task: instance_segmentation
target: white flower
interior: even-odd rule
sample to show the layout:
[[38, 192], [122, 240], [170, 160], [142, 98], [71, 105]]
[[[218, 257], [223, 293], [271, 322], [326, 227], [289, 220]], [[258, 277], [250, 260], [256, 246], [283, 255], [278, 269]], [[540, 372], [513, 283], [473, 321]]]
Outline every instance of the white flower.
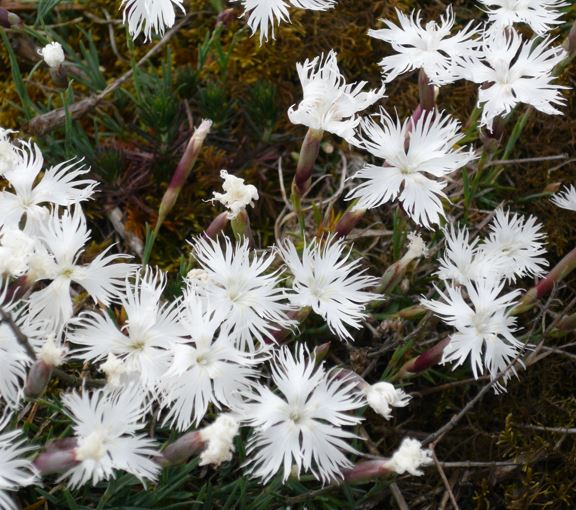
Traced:
[[47, 366], [56, 367], [61, 366], [67, 356], [68, 350], [61, 342], [57, 341], [54, 334], [49, 334], [37, 355], [38, 359], [44, 362]]
[[273, 40], [275, 37], [274, 29], [276, 24], [290, 20], [288, 5], [298, 8], [312, 10], [323, 11], [334, 7], [336, 0], [236, 0], [241, 1], [245, 10], [244, 15], [248, 15], [248, 23], [253, 35], [258, 31], [260, 35], [260, 45], [263, 40], [269, 41], [269, 31]]
[[526, 42], [514, 30], [506, 33], [490, 33], [484, 37], [482, 59], [472, 58], [466, 65], [466, 78], [480, 84], [478, 104], [483, 107], [481, 124], [491, 129], [494, 118], [507, 114], [516, 106], [521, 103], [532, 105], [536, 109], [547, 114], [562, 114], [556, 107], [562, 105], [566, 102], [559, 91], [568, 87], [553, 84], [552, 69], [565, 58], [566, 53], [560, 46], [552, 47], [549, 37], [538, 42], [534, 40]]
[[158, 386], [162, 394], [162, 406], [170, 408], [164, 421], [180, 431], [188, 429], [192, 423], [197, 425], [205, 415], [209, 404], [230, 406], [252, 383], [252, 379], [258, 375], [252, 367], [260, 360], [237, 349], [233, 342], [225, 332], [216, 333], [223, 319], [208, 303], [197, 296], [193, 288], [187, 290], [180, 320], [186, 333], [192, 341], [174, 346], [172, 364]]
[[576, 212], [576, 188], [572, 185], [567, 187], [562, 191], [553, 195], [551, 200], [556, 206]]
[[183, 0], [122, 0], [123, 14], [123, 22], [128, 24], [130, 34], [135, 40], [142, 31], [145, 37], [145, 41], [151, 40], [152, 36], [152, 32], [159, 35], [163, 35], [167, 27], [171, 27], [174, 25], [176, 16], [175, 8], [178, 8], [184, 14]]
[[49, 67], [53, 69], [57, 69], [64, 63], [65, 59], [65, 55], [62, 47], [60, 43], [56, 42], [52, 42], [42, 48], [38, 52], [43, 58], [45, 62]]
[[89, 264], [79, 265], [78, 261], [90, 237], [90, 231], [87, 226], [85, 217], [80, 207], [76, 206], [72, 211], [66, 209], [61, 216], [55, 210], [47, 222], [41, 229], [40, 238], [48, 250], [43, 257], [48, 259], [42, 272], [34, 270], [34, 280], [53, 280], [44, 288], [32, 293], [30, 300], [31, 314], [63, 324], [73, 315], [73, 306], [70, 287], [73, 282], [83, 287], [94, 300], [109, 306], [112, 299], [117, 298], [123, 289], [125, 276], [135, 270], [135, 265], [124, 263], [112, 263], [116, 259], [125, 259], [131, 257], [123, 254], [108, 254], [111, 246], [96, 256]]
[[222, 414], [210, 425], [202, 429], [199, 433], [201, 439], [208, 444], [202, 452], [200, 456], [200, 466], [212, 464], [217, 467], [222, 463], [232, 459], [232, 455], [235, 450], [233, 441], [239, 430], [239, 423], [233, 415], [229, 414]]
[[77, 160], [72, 160], [64, 162], [45, 170], [40, 180], [38, 178], [43, 166], [43, 157], [39, 147], [28, 142], [21, 142], [21, 146], [17, 148], [19, 157], [16, 165], [4, 172], [4, 177], [15, 192], [0, 191], [0, 226], [18, 228], [21, 221], [24, 217], [26, 221], [24, 231], [29, 235], [38, 234], [42, 225], [49, 218], [49, 209], [46, 205], [51, 204], [63, 206], [70, 206], [90, 198], [97, 183], [89, 179], [78, 179], [90, 171]]
[[352, 177], [365, 180], [347, 195], [346, 200], [358, 199], [355, 209], [367, 209], [376, 207], [398, 198], [409, 216], [418, 224], [431, 228], [431, 224], [437, 224], [444, 215], [441, 199], [446, 197], [442, 190], [448, 184], [443, 178], [465, 165], [475, 158], [473, 151], [453, 147], [465, 136], [459, 132], [460, 125], [458, 121], [443, 113], [435, 112], [423, 113], [414, 124], [411, 119], [407, 119], [402, 125], [398, 119], [394, 121], [383, 109], [379, 115], [380, 123], [368, 117], [360, 122], [360, 132], [355, 143], [386, 162], [381, 166], [368, 164]]
[[151, 390], [170, 367], [172, 348], [178, 343], [184, 341], [184, 330], [178, 319], [180, 302], [161, 304], [162, 292], [166, 284], [166, 277], [159, 270], [155, 273], [148, 268], [143, 274], [137, 274], [134, 284], [127, 278], [125, 282], [125, 293], [119, 298], [128, 318], [120, 330], [108, 314], [100, 314], [93, 312], [87, 312], [73, 321], [77, 327], [68, 333], [69, 340], [82, 347], [74, 352], [84, 359], [99, 361], [113, 354], [123, 361], [126, 371], [139, 373], [142, 384]]
[[369, 30], [367, 35], [390, 43], [397, 54], [385, 57], [380, 62], [385, 82], [391, 82], [400, 74], [417, 69], [423, 69], [431, 83], [439, 86], [450, 83], [462, 78], [460, 66], [463, 58], [474, 55], [479, 44], [474, 36], [478, 34], [478, 30], [472, 27], [470, 22], [465, 28], [454, 35], [450, 36], [455, 20], [452, 8], [450, 5], [438, 24], [432, 20], [422, 27], [421, 12], [413, 13], [409, 17], [397, 10], [400, 27], [388, 20], [383, 20], [387, 28], [376, 30]]
[[341, 340], [353, 340], [349, 328], [360, 329], [362, 320], [366, 316], [365, 305], [381, 296], [366, 290], [379, 282], [376, 278], [363, 274], [365, 270], [358, 271], [362, 259], [350, 260], [351, 248], [347, 249], [344, 240], [331, 237], [319, 241], [315, 239], [303, 247], [302, 256], [299, 255], [293, 243], [288, 240], [277, 248], [294, 277], [291, 301], [299, 307], [310, 307], [326, 321], [329, 327]]
[[463, 285], [471, 280], [475, 281], [487, 278], [500, 278], [506, 269], [506, 260], [498, 253], [486, 253], [479, 246], [479, 237], [471, 241], [469, 231], [464, 227], [453, 226], [444, 229], [446, 248], [443, 256], [439, 261], [440, 268], [436, 274], [441, 280], [450, 280]]
[[307, 60], [302, 64], [297, 62], [297, 70], [303, 90], [303, 99], [297, 107], [289, 107], [288, 114], [290, 121], [294, 124], [301, 124], [313, 129], [324, 130], [337, 135], [345, 139], [351, 138], [359, 121], [356, 114], [366, 109], [384, 96], [384, 87], [366, 92], [361, 92], [367, 82], [358, 82], [347, 84], [343, 76], [339, 71], [336, 54], [332, 49], [326, 57], [322, 55], [311, 60]]
[[0, 127], [0, 175], [3, 176], [5, 172], [11, 170], [18, 162], [20, 157], [16, 146], [10, 141], [9, 135], [15, 131], [6, 129]]
[[30, 259], [34, 256], [37, 241], [18, 228], [4, 227], [0, 232], [1, 237], [0, 242], [0, 273], [6, 274], [15, 277], [21, 276], [28, 271]]
[[353, 466], [344, 453], [357, 453], [345, 440], [358, 437], [342, 428], [358, 424], [362, 418], [349, 413], [363, 405], [363, 399], [356, 389], [356, 381], [340, 376], [334, 371], [326, 372], [322, 366], [315, 366], [315, 361], [301, 345], [294, 357], [285, 346], [279, 350], [272, 364], [272, 379], [278, 390], [279, 394], [259, 384], [253, 393], [247, 396], [248, 402], [242, 410], [242, 415], [255, 431], [249, 441], [247, 451], [250, 457], [247, 463], [251, 474], [266, 482], [281, 469], [284, 482], [294, 469], [295, 474], [311, 471], [314, 476], [325, 483], [342, 477], [342, 470]]
[[491, 231], [489, 236], [480, 246], [481, 252], [479, 256], [488, 256], [492, 258], [499, 258], [501, 262], [497, 269], [502, 272], [501, 277], [513, 282], [525, 276], [541, 276], [548, 265], [548, 261], [543, 256], [546, 252], [544, 242], [545, 234], [541, 232], [542, 226], [534, 216], [524, 217], [518, 214], [513, 214], [500, 208], [496, 212], [490, 226]]
[[[33, 362], [22, 345], [18, 341], [14, 331], [6, 321], [2, 320], [0, 323], [0, 395], [8, 407], [13, 408], [17, 406], [21, 396], [21, 391], [26, 375], [26, 368]], [[27, 319], [26, 309], [22, 308], [18, 308], [18, 302], [10, 303], [8, 297], [8, 285], [4, 284], [0, 294], [0, 300], [3, 312], [9, 316], [19, 329], [23, 329]]]
[[394, 471], [398, 474], [403, 474], [407, 472], [414, 476], [420, 476], [424, 474], [419, 468], [433, 463], [431, 451], [427, 449], [423, 449], [420, 441], [410, 438], [404, 438], [398, 450], [394, 453], [392, 458], [386, 463], [386, 467]]
[[64, 395], [62, 401], [74, 423], [74, 431], [77, 441], [75, 456], [78, 464], [65, 473], [61, 478], [69, 478], [68, 485], [73, 488], [83, 485], [90, 481], [94, 486], [101, 481], [111, 479], [117, 470], [125, 471], [132, 474], [144, 483], [144, 479], [155, 480], [160, 470], [160, 465], [151, 458], [158, 455], [155, 441], [137, 433], [146, 426], [145, 417], [149, 409], [142, 392], [134, 385], [121, 392], [109, 393], [99, 390], [81, 395], [75, 393]]
[[478, 0], [488, 8], [487, 10], [489, 22], [493, 24], [493, 28], [501, 31], [511, 26], [516, 23], [526, 23], [538, 36], [543, 36], [555, 26], [563, 23], [560, 19], [563, 13], [557, 10], [570, 4], [561, 0]]
[[384, 417], [387, 420], [391, 419], [392, 407], [406, 407], [412, 397], [399, 388], [395, 388], [391, 383], [385, 382], [380, 382], [373, 385], [365, 385], [363, 391], [369, 406], [377, 413]]
[[[9, 496], [6, 491], [16, 491], [20, 487], [35, 484], [38, 480], [38, 474], [34, 466], [30, 460], [24, 458], [33, 448], [29, 446], [25, 446], [26, 441], [21, 436], [21, 430], [13, 430], [0, 433], [0, 507], [4, 510], [16, 510], [19, 508]], [[5, 414], [0, 420], [0, 431], [3, 431], [7, 426], [10, 420], [10, 414]]]
[[240, 211], [244, 210], [249, 205], [254, 207], [254, 201], [259, 199], [258, 190], [254, 185], [244, 185], [244, 179], [231, 175], [225, 170], [221, 170], [220, 175], [224, 182], [222, 186], [225, 193], [213, 192], [214, 198], [211, 200], [216, 200], [229, 209], [228, 215], [229, 219], [234, 219]]
[[131, 383], [139, 381], [140, 375], [138, 372], [130, 371], [127, 367], [127, 363], [123, 361], [112, 353], [109, 353], [106, 362], [102, 363], [99, 368], [106, 376], [106, 387], [112, 389], [112, 390], [121, 388]]
[[205, 237], [198, 237], [192, 243], [193, 253], [202, 268], [207, 274], [205, 281], [197, 284], [215, 309], [224, 316], [223, 327], [231, 333], [241, 348], [248, 346], [250, 350], [254, 350], [256, 340], [262, 344], [264, 338], [273, 339], [273, 332], [292, 325], [292, 321], [288, 318], [287, 313], [291, 308], [287, 302], [285, 290], [279, 287], [280, 279], [280, 271], [267, 272], [275, 258], [273, 253], [258, 255], [251, 253], [247, 239], [233, 246], [229, 238], [223, 237], [223, 246], [216, 240], [212, 240]]
[[516, 303], [521, 290], [517, 290], [501, 295], [505, 283], [487, 279], [471, 282], [462, 287], [455, 288], [447, 283], [445, 293], [436, 288], [442, 300], [421, 299], [421, 304], [431, 310], [445, 322], [456, 329], [449, 343], [444, 349], [442, 363], [456, 361], [456, 366], [462, 365], [469, 355], [474, 378], [478, 378], [485, 367], [493, 378], [507, 366], [524, 345], [514, 337], [516, 318], [509, 315], [509, 311]]

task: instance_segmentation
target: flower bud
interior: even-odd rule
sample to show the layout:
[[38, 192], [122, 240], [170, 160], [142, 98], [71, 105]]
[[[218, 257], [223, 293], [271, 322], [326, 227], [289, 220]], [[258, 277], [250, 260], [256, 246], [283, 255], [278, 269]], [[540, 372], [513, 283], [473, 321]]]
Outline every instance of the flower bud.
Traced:
[[206, 443], [201, 436], [200, 431], [193, 431], [185, 434], [177, 440], [166, 447], [162, 454], [161, 464], [168, 465], [183, 464], [191, 457], [201, 452], [205, 448]]
[[293, 181], [292, 190], [293, 195], [295, 194], [298, 198], [302, 197], [309, 189], [311, 182], [311, 177], [313, 168], [320, 150], [320, 146], [323, 135], [323, 130], [317, 129], [309, 128], [302, 144], [295, 176]]
[[7, 28], [11, 28], [15, 26], [23, 25], [22, 19], [18, 15], [0, 7], [0, 26]]
[[204, 143], [206, 137], [210, 131], [213, 122], [209, 120], [203, 120], [191, 137], [183, 155], [177, 166], [172, 178], [160, 204], [158, 219], [155, 229], [156, 232], [174, 206], [181, 190], [195, 164]]
[[315, 348], [313, 352], [314, 360], [316, 365], [320, 365], [323, 361], [327, 355], [330, 349], [331, 343], [332, 342], [326, 342], [316, 347]]
[[59, 69], [65, 61], [65, 55], [62, 47], [60, 43], [56, 42], [52, 42], [42, 48], [38, 52], [42, 57], [47, 65], [52, 69]]
[[373, 460], [360, 462], [350, 469], [343, 472], [345, 482], [359, 482], [368, 481], [394, 473], [394, 471], [388, 467], [388, 459], [377, 459]]
[[41, 360], [38, 360], [33, 364], [28, 373], [24, 389], [24, 395], [28, 398], [34, 399], [40, 397], [46, 389], [51, 378], [54, 367]]
[[47, 444], [44, 451], [37, 456], [33, 463], [42, 476], [66, 472], [78, 463], [75, 453], [77, 442], [75, 438], [67, 438], [53, 441]]
[[228, 212], [223, 212], [214, 218], [208, 227], [204, 232], [204, 235], [211, 239], [215, 239], [224, 229], [228, 225], [229, 221]]
[[419, 356], [413, 358], [405, 363], [401, 368], [396, 376], [396, 379], [400, 379], [407, 376], [419, 373], [438, 364], [442, 360], [444, 349], [450, 343], [450, 338], [448, 337], [439, 342]]
[[365, 214], [365, 209], [357, 209], [354, 208], [347, 210], [337, 223], [334, 229], [335, 234], [339, 237], [344, 237], [350, 233], [355, 227]]
[[390, 383], [382, 381], [373, 385], [366, 385], [363, 389], [368, 405], [378, 414], [382, 416], [388, 421], [391, 417], [391, 407], [403, 407], [407, 406], [411, 398], [401, 389], [396, 388]]

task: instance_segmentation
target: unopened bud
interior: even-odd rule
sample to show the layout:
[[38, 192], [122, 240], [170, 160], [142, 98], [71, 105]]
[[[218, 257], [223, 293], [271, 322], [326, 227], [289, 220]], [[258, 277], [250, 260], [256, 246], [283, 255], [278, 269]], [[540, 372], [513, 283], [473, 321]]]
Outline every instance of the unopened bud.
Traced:
[[331, 344], [331, 342], [327, 342], [320, 345], [315, 348], [313, 354], [315, 362], [316, 365], [320, 365], [327, 355], [329, 351]]
[[172, 178], [160, 204], [159, 213], [156, 228], [157, 231], [168, 214], [172, 209], [176, 202], [180, 192], [195, 164], [205, 140], [212, 126], [212, 121], [208, 120], [203, 120], [190, 139], [188, 144], [177, 166]]
[[216, 216], [212, 221], [208, 227], [204, 232], [204, 235], [211, 239], [214, 239], [225, 229], [229, 222], [228, 212], [223, 212]]
[[0, 26], [7, 28], [12, 28], [23, 24], [22, 19], [18, 15], [0, 7]]
[[323, 131], [318, 129], [309, 128], [302, 144], [292, 188], [292, 193], [300, 197], [306, 193], [310, 187], [312, 171], [318, 155], [323, 135]]
[[400, 260], [389, 266], [382, 277], [379, 289], [382, 293], [391, 291], [401, 283], [407, 271], [409, 264], [414, 260], [423, 256], [427, 256], [428, 250], [423, 240], [418, 234], [410, 233], [408, 237], [409, 239], [409, 245], [407, 251]]
[[191, 457], [200, 453], [205, 448], [206, 443], [202, 438], [200, 431], [193, 431], [185, 434], [173, 443], [167, 446], [167, 447], [162, 453], [163, 457], [160, 462], [164, 465], [184, 464]]
[[350, 233], [355, 227], [365, 214], [365, 209], [358, 209], [352, 208], [344, 213], [344, 214], [341, 218], [336, 225], [334, 229], [335, 234], [339, 237], [344, 237]]
[[344, 480], [347, 482], [362, 482], [371, 480], [394, 473], [394, 471], [388, 467], [388, 459], [379, 459], [360, 462], [350, 469], [344, 471]]
[[239, 211], [233, 219], [231, 219], [231, 226], [234, 233], [236, 237], [240, 240], [244, 238], [248, 239], [250, 247], [254, 247], [254, 242], [249, 217], [247, 212], [244, 208], [243, 210]]
[[51, 442], [46, 445], [45, 451], [38, 455], [33, 462], [34, 465], [42, 476], [65, 472], [72, 468], [78, 464], [75, 453], [77, 442], [75, 438], [66, 438]]
[[437, 343], [431, 348], [420, 355], [406, 362], [401, 368], [396, 377], [396, 379], [400, 379], [406, 376], [413, 375], [421, 372], [438, 364], [442, 360], [444, 349], [450, 343], [450, 338], [448, 337]]
[[432, 110], [435, 108], [436, 98], [436, 91], [434, 85], [430, 83], [429, 78], [422, 68], [419, 73], [419, 94], [420, 104], [423, 110]]
[[28, 398], [34, 399], [40, 397], [45, 391], [51, 378], [54, 367], [41, 360], [37, 360], [32, 366], [27, 376], [26, 383], [24, 387], [24, 395]]

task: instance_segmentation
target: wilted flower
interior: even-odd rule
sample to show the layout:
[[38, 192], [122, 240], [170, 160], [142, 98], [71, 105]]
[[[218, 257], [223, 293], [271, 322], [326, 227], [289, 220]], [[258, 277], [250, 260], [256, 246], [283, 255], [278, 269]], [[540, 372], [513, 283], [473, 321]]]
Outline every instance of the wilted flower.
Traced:
[[487, 7], [488, 18], [494, 29], [503, 30], [510, 27], [516, 23], [526, 23], [538, 36], [543, 36], [554, 27], [562, 23], [560, 19], [563, 13], [557, 9], [570, 5], [563, 0], [478, 0]]
[[[4, 510], [15, 510], [19, 508], [9, 496], [7, 491], [17, 491], [20, 487], [35, 484], [38, 480], [38, 474], [32, 463], [27, 459], [23, 457], [34, 448], [24, 445], [25, 441], [21, 436], [21, 430], [14, 430], [0, 433], [0, 507]], [[10, 414], [5, 414], [0, 420], [0, 431], [3, 431], [7, 426], [10, 420]]]
[[433, 463], [431, 451], [423, 449], [420, 441], [410, 438], [404, 438], [398, 450], [393, 455], [391, 459], [386, 463], [386, 467], [394, 471], [398, 474], [403, 474], [406, 472], [414, 476], [420, 476], [424, 473], [419, 469]]
[[128, 23], [129, 31], [134, 40], [143, 31], [146, 41], [151, 40], [153, 32], [159, 35], [163, 35], [167, 27], [173, 27], [176, 17], [175, 6], [184, 14], [183, 0], [122, 0], [123, 14], [123, 21]]
[[221, 170], [220, 175], [224, 182], [222, 186], [225, 193], [212, 192], [215, 198], [211, 199], [219, 202], [230, 210], [228, 214], [229, 219], [234, 219], [240, 211], [245, 209], [248, 205], [254, 206], [254, 201], [259, 199], [258, 190], [254, 185], [248, 185], [244, 184], [244, 179], [231, 175], [225, 170]]
[[311, 60], [307, 60], [302, 64], [297, 62], [297, 70], [303, 90], [303, 99], [297, 107], [289, 107], [288, 114], [290, 121], [294, 124], [301, 124], [313, 129], [327, 131], [346, 139], [351, 138], [359, 121], [356, 114], [366, 109], [384, 96], [384, 87], [366, 92], [361, 92], [367, 82], [358, 82], [347, 84], [338, 67], [336, 51], [331, 50], [326, 57], [322, 55]]
[[363, 405], [363, 398], [356, 390], [356, 381], [340, 376], [334, 371], [326, 372], [322, 365], [318, 366], [304, 347], [300, 346], [294, 357], [285, 346], [279, 350], [272, 363], [272, 379], [280, 394], [259, 384], [255, 387], [253, 393], [247, 396], [248, 402], [242, 409], [242, 415], [255, 431], [248, 444], [249, 459], [247, 464], [251, 473], [266, 482], [280, 469], [285, 482], [293, 470], [298, 477], [302, 471], [311, 471], [316, 478], [326, 482], [342, 477], [342, 470], [353, 466], [344, 453], [357, 453], [345, 440], [358, 437], [342, 428], [355, 425], [362, 419], [349, 413]]
[[557, 193], [552, 196], [551, 200], [556, 206], [576, 212], [576, 188], [572, 185], [565, 188], [561, 192]]
[[109, 393], [99, 390], [81, 395], [74, 393], [64, 395], [62, 400], [74, 422], [74, 431], [77, 443], [74, 453], [77, 464], [61, 477], [69, 479], [68, 484], [72, 489], [91, 481], [93, 486], [104, 480], [108, 480], [114, 476], [116, 470], [127, 471], [144, 483], [145, 479], [154, 480], [160, 470], [160, 465], [152, 459], [158, 455], [155, 441], [137, 433], [145, 427], [145, 417], [149, 409], [142, 391], [133, 385], [123, 391]]
[[60, 43], [56, 42], [52, 42], [45, 46], [39, 50], [39, 54], [41, 55], [48, 66], [53, 69], [57, 69], [64, 63], [65, 59], [65, 55], [62, 47]]
[[403, 407], [407, 406], [412, 396], [407, 395], [401, 388], [395, 388], [393, 384], [383, 381], [372, 385], [366, 384], [362, 390], [370, 407], [376, 412], [388, 420], [391, 419], [392, 407]]
[[344, 240], [331, 237], [319, 241], [315, 239], [304, 246], [301, 257], [298, 253], [293, 243], [287, 240], [284, 245], [280, 245], [278, 250], [294, 277], [293, 284], [294, 293], [290, 297], [294, 304], [301, 307], [310, 307], [324, 319], [333, 333], [343, 340], [352, 340], [350, 328], [357, 329], [361, 328], [361, 321], [365, 316], [365, 307], [369, 302], [379, 298], [379, 295], [366, 290], [378, 283], [376, 278], [363, 274], [365, 270], [358, 270], [362, 259], [350, 260], [351, 248], [347, 249]]
[[445, 197], [443, 190], [447, 183], [443, 178], [462, 167], [475, 158], [474, 151], [453, 147], [465, 136], [459, 132], [460, 123], [446, 114], [432, 111], [423, 114], [415, 123], [409, 118], [402, 125], [398, 119], [394, 120], [382, 109], [378, 122], [372, 118], [363, 118], [355, 143], [386, 162], [381, 166], [368, 164], [352, 177], [365, 180], [347, 195], [346, 200], [358, 199], [355, 209], [365, 209], [374, 208], [397, 198], [401, 201], [406, 212], [415, 222], [428, 228], [437, 223], [444, 214], [441, 199]]
[[200, 461], [199, 465], [213, 465], [217, 467], [222, 463], [232, 459], [232, 455], [235, 450], [233, 441], [239, 430], [239, 423], [235, 417], [231, 414], [222, 414], [210, 425], [202, 429], [199, 433], [200, 437], [206, 444], [200, 456]]
[[536, 109], [547, 114], [562, 114], [556, 107], [562, 105], [566, 102], [559, 91], [568, 87], [553, 84], [552, 69], [565, 58], [566, 52], [559, 46], [551, 46], [551, 40], [547, 38], [539, 42], [534, 40], [525, 42], [520, 34], [513, 31], [505, 33], [495, 32], [484, 37], [482, 57], [471, 59], [466, 65], [466, 78], [480, 84], [478, 104], [483, 107], [481, 124], [491, 129], [495, 117], [507, 114], [516, 106], [521, 103], [532, 105]]
[[445, 14], [441, 19], [440, 25], [432, 20], [422, 27], [421, 12], [412, 13], [409, 17], [397, 10], [400, 27], [388, 20], [383, 20], [387, 28], [367, 31], [369, 36], [382, 40], [391, 44], [397, 54], [384, 57], [380, 63], [383, 73], [383, 77], [386, 82], [391, 82], [400, 74], [417, 69], [423, 69], [431, 83], [439, 86], [453, 82], [463, 77], [459, 65], [464, 57], [474, 56], [479, 43], [474, 37], [479, 32], [469, 23], [465, 28], [454, 35], [450, 36], [455, 20], [452, 7], [448, 6]]

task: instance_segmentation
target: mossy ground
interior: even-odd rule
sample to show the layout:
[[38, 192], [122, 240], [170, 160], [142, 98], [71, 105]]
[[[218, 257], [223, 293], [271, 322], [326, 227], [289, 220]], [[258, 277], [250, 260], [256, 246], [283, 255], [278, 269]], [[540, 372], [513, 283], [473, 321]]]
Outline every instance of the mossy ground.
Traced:
[[[204, 229], [219, 210], [207, 200], [220, 185], [219, 171], [223, 168], [241, 175], [261, 189], [261, 198], [249, 215], [260, 247], [274, 243], [274, 220], [282, 208], [277, 161], [282, 158], [286, 186], [290, 181], [305, 128], [291, 125], [285, 111], [301, 97], [295, 63], [335, 48], [342, 71], [349, 80], [366, 80], [373, 88], [379, 85], [378, 61], [389, 51], [386, 45], [366, 36], [367, 28], [378, 26], [378, 18], [394, 18], [394, 9], [422, 9], [424, 19], [437, 18], [444, 10], [443, 2], [340, 0], [335, 10], [323, 13], [293, 12], [292, 25], [282, 24], [274, 41], [260, 46], [257, 36], [251, 38], [237, 9], [217, 31], [215, 2], [192, 0], [185, 3], [191, 18], [163, 50], [135, 71], [135, 76], [86, 115], [35, 137], [51, 162], [81, 154], [91, 166], [94, 176], [102, 182], [98, 198], [88, 206], [98, 244], [119, 241], [106, 216], [116, 207], [122, 211], [126, 230], [144, 241], [146, 225], [153, 225], [165, 186], [194, 127], [205, 116], [216, 121], [206, 147], [155, 246], [151, 262], [173, 273], [175, 289], [179, 268], [188, 263], [187, 240]], [[485, 466], [446, 467], [446, 476], [462, 509], [574, 508], [576, 504], [576, 434], [538, 430], [535, 426], [568, 428], [576, 426], [576, 356], [570, 350], [575, 336], [545, 339], [545, 345], [561, 351], [543, 351], [547, 356], [518, 374], [504, 395], [487, 394], [436, 447], [437, 458], [447, 462], [486, 462]], [[98, 91], [131, 68], [155, 43], [131, 45], [122, 26], [106, 19], [119, 20], [117, 2], [55, 2], [42, 19], [37, 18], [37, 3], [49, 7], [50, 2], [7, 2], [28, 24], [28, 32], [7, 31], [28, 98], [19, 93], [5, 45], [0, 51], [0, 126], [19, 129], [22, 137], [32, 134], [26, 127], [35, 116]], [[126, 476], [109, 485], [72, 494], [59, 485], [25, 491], [22, 501], [26, 509], [59, 508], [259, 508], [358, 509], [399, 507], [387, 480], [321, 492], [311, 479], [262, 487], [241, 475], [242, 450], [236, 460], [217, 471], [197, 467], [195, 463], [165, 471], [159, 484], [144, 492], [135, 480]], [[516, 211], [537, 215], [549, 235], [550, 262], [558, 261], [576, 242], [576, 214], [552, 207], [543, 191], [554, 182], [575, 182], [576, 95], [568, 89], [564, 116], [531, 115], [509, 159], [567, 155], [567, 159], [505, 164], [497, 181], [464, 205], [459, 181], [454, 183], [452, 216], [476, 227], [497, 204], [504, 203]], [[448, 330], [431, 316], [412, 321], [388, 321], [391, 311], [414, 304], [430, 287], [433, 259], [417, 266], [400, 289], [375, 311], [369, 327], [350, 345], [339, 344], [313, 318], [304, 324], [300, 337], [318, 343], [333, 339], [330, 362], [353, 367], [375, 383], [389, 366], [422, 351], [422, 346], [442, 338]], [[477, 393], [485, 381], [474, 382], [468, 370], [441, 367], [411, 381], [406, 389], [414, 393], [413, 403], [388, 423], [368, 412], [364, 432], [370, 453], [389, 454], [405, 435], [421, 438], [441, 427]], [[406, 222], [398, 208], [390, 207], [371, 213], [358, 228], [356, 250], [363, 253], [372, 273], [382, 272], [397, 256], [403, 241], [398, 225]], [[422, 478], [401, 477], [395, 481], [410, 509], [451, 508], [442, 480], [432, 466]], [[33, 47], [52, 39], [64, 42], [72, 65], [80, 65], [80, 76], [65, 89], [55, 87], [45, 67], [39, 66], [29, 75], [37, 59]], [[351, 169], [361, 156], [335, 137], [327, 136], [314, 176], [330, 175], [316, 190], [323, 199], [337, 189], [343, 156]], [[555, 292], [549, 303], [522, 317], [524, 328], [531, 328], [538, 319], [529, 341], [537, 344], [558, 311], [576, 295], [574, 278]], [[402, 116], [410, 114], [417, 102], [416, 76], [406, 76], [389, 85], [383, 105]], [[33, 405], [23, 420], [39, 445], [65, 430], [66, 422], [53, 421], [53, 408]], [[475, 86], [459, 84], [442, 90], [438, 103], [465, 123], [477, 100]], [[460, 24], [480, 17], [476, 2], [458, 1], [453, 3]], [[561, 41], [576, 18], [576, 7], [572, 5], [555, 33]], [[570, 87], [576, 86], [574, 62], [563, 70], [559, 81]], [[504, 128], [503, 146], [523, 109], [514, 112]], [[55, 380], [51, 393], [61, 391], [62, 385]], [[158, 437], [166, 440], [168, 431], [157, 430]], [[345, 203], [339, 200], [334, 208], [343, 210]], [[506, 461], [519, 465], [488, 464]], [[441, 238], [427, 235], [433, 243]]]

